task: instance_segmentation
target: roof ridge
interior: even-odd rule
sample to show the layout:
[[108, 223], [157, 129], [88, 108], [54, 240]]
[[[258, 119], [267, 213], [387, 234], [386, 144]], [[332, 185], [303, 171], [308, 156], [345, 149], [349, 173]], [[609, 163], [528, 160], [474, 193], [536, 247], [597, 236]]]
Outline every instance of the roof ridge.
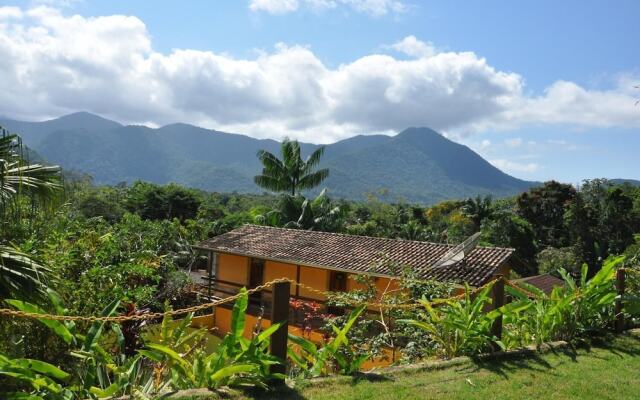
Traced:
[[[381, 240], [392, 242], [400, 242], [424, 244], [439, 246], [446, 246], [452, 248], [458, 245], [456, 244], [440, 243], [427, 241], [423, 241], [399, 238], [378, 237], [365, 235], [358, 235], [342, 233], [321, 231], [307, 230], [291, 228], [277, 227], [253, 224], [251, 223], [247, 223], [240, 227], [254, 227], [262, 229], [278, 230], [282, 230], [298, 232], [316, 233], [329, 236], [354, 237]], [[515, 251], [515, 248], [492, 246], [478, 246], [475, 248], [486, 249], [510, 250]]]

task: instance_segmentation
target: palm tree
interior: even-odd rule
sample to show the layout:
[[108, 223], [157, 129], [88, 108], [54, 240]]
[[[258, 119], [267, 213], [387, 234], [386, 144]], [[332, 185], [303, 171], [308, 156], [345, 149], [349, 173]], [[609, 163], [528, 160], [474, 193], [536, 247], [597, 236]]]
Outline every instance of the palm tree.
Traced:
[[313, 170], [318, 164], [324, 152], [324, 147], [320, 147], [304, 160], [301, 157], [301, 151], [299, 141], [286, 139], [281, 144], [282, 160], [273, 154], [264, 150], [260, 150], [257, 155], [263, 165], [263, 169], [262, 174], [254, 177], [255, 183], [260, 187], [277, 192], [287, 192], [294, 196], [301, 190], [314, 188], [329, 176], [329, 169], [321, 169], [314, 172]]
[[475, 199], [469, 198], [465, 201], [462, 207], [463, 213], [472, 220], [475, 226], [479, 229], [483, 220], [492, 216], [494, 212], [492, 199], [491, 196], [487, 196], [483, 197], [478, 194]]
[[[1, 135], [0, 140], [0, 211], [3, 226], [6, 226], [7, 218], [15, 218], [15, 214], [7, 212], [12, 209], [20, 207], [20, 198], [24, 195], [30, 195], [34, 201], [49, 201], [61, 187], [59, 183], [60, 168], [56, 166], [46, 166], [39, 164], [31, 164], [24, 159], [22, 155], [23, 148], [19, 137], [15, 135], [7, 135], [5, 130], [0, 126]], [[36, 262], [26, 254], [7, 244], [5, 234], [0, 240], [0, 298], [17, 297], [26, 298], [36, 296], [44, 287], [49, 270]]]

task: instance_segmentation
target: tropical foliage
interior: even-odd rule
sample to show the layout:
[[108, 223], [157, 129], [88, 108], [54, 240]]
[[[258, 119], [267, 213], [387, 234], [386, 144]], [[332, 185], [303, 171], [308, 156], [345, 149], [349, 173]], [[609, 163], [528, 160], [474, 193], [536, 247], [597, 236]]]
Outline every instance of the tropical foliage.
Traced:
[[322, 181], [328, 177], [329, 173], [329, 169], [321, 169], [314, 171], [318, 164], [324, 152], [324, 147], [321, 147], [312, 152], [307, 158], [303, 160], [301, 154], [301, 147], [298, 141], [285, 139], [281, 144], [281, 153], [282, 159], [269, 152], [264, 150], [260, 150], [257, 155], [263, 166], [262, 174], [255, 176], [254, 180], [257, 185], [268, 190], [276, 192], [286, 192], [293, 196], [297, 194], [302, 190], [311, 189], [319, 185]]
[[24, 149], [19, 138], [15, 135], [8, 135], [0, 126], [1, 135], [0, 140], [0, 211], [2, 238], [0, 238], [0, 299], [16, 296], [31, 298], [41, 295], [50, 271], [27, 254], [6, 243], [15, 222], [20, 219], [25, 200], [29, 199], [33, 208], [51, 201], [55, 195], [55, 191], [60, 189], [59, 180], [59, 168], [55, 166], [47, 166], [35, 163], [30, 163], [24, 157]]
[[[579, 189], [551, 181], [511, 199], [478, 198], [446, 201], [429, 207], [398, 201], [392, 204], [384, 191], [368, 195], [364, 203], [332, 199], [327, 191], [310, 191], [326, 177], [327, 171], [317, 169], [323, 151], [319, 150], [303, 161], [299, 143], [284, 144], [282, 159], [261, 151], [265, 187], [280, 194], [246, 195], [234, 193], [209, 193], [173, 185], [162, 186], [144, 182], [97, 187], [88, 178], [67, 173], [63, 185], [58, 168], [28, 162], [31, 156], [15, 137], [5, 136], [0, 143], [2, 234], [0, 241], [0, 299], [2, 306], [35, 313], [94, 315], [132, 315], [198, 304], [189, 271], [205, 267], [206, 261], [190, 245], [246, 223], [456, 244], [480, 229], [481, 244], [514, 247], [518, 255], [513, 277], [548, 272], [562, 278], [565, 285], [547, 295], [529, 286], [506, 288], [513, 301], [492, 312], [487, 289], [433, 306], [430, 301], [451, 296], [452, 286], [418, 280], [410, 266], [392, 266], [401, 280], [380, 299], [374, 278], [362, 277], [357, 290], [329, 295], [331, 308], [345, 311], [344, 315], [323, 316], [323, 341], [312, 341], [304, 337], [290, 337], [290, 376], [319, 376], [331, 373], [354, 374], [370, 359], [384, 356], [386, 347], [399, 349], [405, 362], [427, 357], [446, 357], [483, 352], [495, 344], [508, 348], [560, 339], [573, 340], [613, 326], [615, 296], [614, 275], [622, 265], [629, 270], [624, 312], [631, 324], [639, 322], [640, 275], [636, 268], [640, 259], [640, 188], [601, 180], [587, 181]], [[204, 348], [205, 332], [189, 329], [191, 314], [179, 322], [164, 318], [157, 338], [146, 337], [143, 323], [61, 322], [49, 319], [0, 319], [0, 388], [21, 398], [94, 398], [125, 395], [143, 398], [162, 391], [189, 387], [264, 386], [269, 379], [282, 377], [271, 373], [273, 364], [284, 362], [268, 355], [269, 340], [277, 325], [248, 338], [243, 336], [247, 303], [245, 296], [234, 305], [232, 331], [213, 352]], [[420, 299], [423, 305], [417, 309], [365, 309], [353, 305], [367, 302], [404, 303]], [[497, 316], [503, 317], [504, 329], [501, 341], [490, 334], [490, 327]], [[300, 193], [310, 189], [309, 199]]]

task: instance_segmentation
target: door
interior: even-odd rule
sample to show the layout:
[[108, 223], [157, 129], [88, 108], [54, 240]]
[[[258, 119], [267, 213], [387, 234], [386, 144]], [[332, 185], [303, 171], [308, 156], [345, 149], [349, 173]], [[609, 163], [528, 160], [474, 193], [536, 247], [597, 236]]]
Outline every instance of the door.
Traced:
[[[250, 290], [263, 284], [264, 270], [264, 260], [252, 258], [250, 262], [249, 281], [248, 285]], [[253, 305], [260, 306], [262, 302], [262, 292], [257, 292], [251, 294], [249, 298], [249, 302]]]
[[[329, 277], [329, 290], [333, 292], [347, 292], [347, 274], [343, 272], [331, 271]], [[334, 315], [339, 316], [344, 315], [345, 311], [343, 307], [329, 306], [327, 308], [327, 312]]]

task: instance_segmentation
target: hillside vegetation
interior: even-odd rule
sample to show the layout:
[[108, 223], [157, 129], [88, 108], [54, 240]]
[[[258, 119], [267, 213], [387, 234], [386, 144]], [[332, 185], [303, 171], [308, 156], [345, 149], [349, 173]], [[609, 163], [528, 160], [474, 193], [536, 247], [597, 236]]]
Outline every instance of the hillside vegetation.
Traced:
[[[260, 166], [255, 156], [258, 150], [276, 151], [280, 143], [273, 140], [260, 140], [241, 135], [208, 130], [185, 124], [174, 124], [155, 129], [139, 126], [126, 126], [86, 113], [76, 113], [46, 122], [0, 121], [0, 125], [21, 134], [26, 144], [34, 149], [49, 162], [61, 165], [65, 169], [90, 174], [98, 184], [130, 183], [138, 179], [161, 184], [172, 182], [208, 191], [258, 193], [259, 189], [253, 184], [253, 176], [257, 174]], [[386, 201], [405, 201], [432, 204], [443, 200], [489, 194], [499, 197], [516, 194], [530, 187], [533, 183], [520, 180], [503, 173], [467, 147], [453, 142], [429, 128], [410, 128], [393, 137], [376, 135], [354, 137], [327, 146], [322, 165], [332, 171], [325, 184], [334, 197], [358, 200], [364, 199], [366, 193], [385, 192]], [[316, 149], [318, 145], [304, 144], [300, 145], [305, 155]]]

